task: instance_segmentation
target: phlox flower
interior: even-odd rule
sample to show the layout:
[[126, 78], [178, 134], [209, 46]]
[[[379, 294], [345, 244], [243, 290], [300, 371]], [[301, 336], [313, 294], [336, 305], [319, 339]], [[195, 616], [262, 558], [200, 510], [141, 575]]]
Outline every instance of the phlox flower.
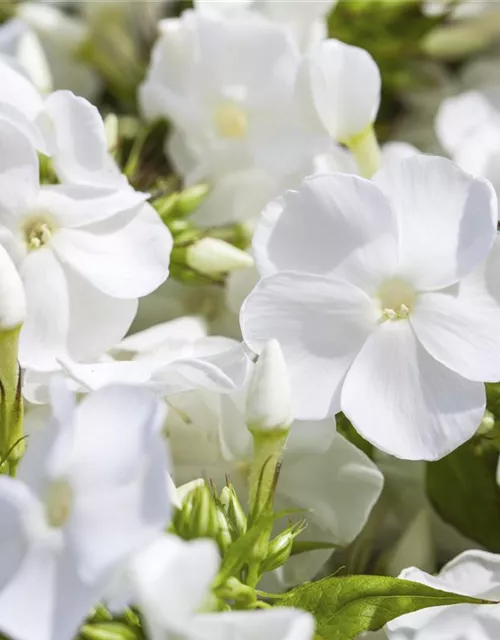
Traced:
[[291, 191], [267, 206], [254, 238], [255, 260], [263, 278], [244, 303], [241, 315], [242, 334], [249, 347], [258, 353], [269, 339], [277, 338], [283, 350], [291, 379], [295, 415], [300, 419], [321, 419], [342, 410], [365, 438], [384, 451], [406, 459], [438, 459], [474, 435], [486, 407], [483, 381], [497, 381], [500, 377], [500, 345], [495, 328], [500, 320], [496, 196], [489, 182], [466, 175], [446, 159], [416, 155], [381, 170], [371, 182], [358, 177], [339, 174], [307, 178], [298, 191]]
[[21, 274], [26, 291], [28, 314], [21, 336], [20, 359], [22, 365], [40, 370], [58, 369], [57, 357], [71, 355], [75, 358], [99, 354], [125, 334], [136, 312], [138, 296], [145, 295], [157, 287], [167, 278], [171, 238], [153, 211], [141, 208], [147, 195], [131, 191], [115, 191], [84, 186], [56, 185], [40, 186], [38, 158], [29, 140], [9, 122], [0, 120], [0, 144], [3, 158], [0, 174], [2, 193], [0, 197], [0, 241], [9, 252]]
[[133, 554], [154, 540], [168, 523], [170, 505], [167, 490], [165, 449], [159, 443], [159, 430], [164, 414], [161, 403], [147, 390], [126, 386], [111, 386], [84, 399], [77, 407], [72, 395], [60, 383], [52, 389], [53, 415], [48, 425], [30, 436], [27, 452], [19, 466], [17, 479], [0, 476], [0, 630], [19, 640], [67, 640], [74, 635], [94, 604], [101, 598], [114, 571]]
[[[169, 155], [188, 184], [203, 179], [213, 185], [213, 212], [223, 202], [230, 218], [237, 216], [231, 209], [248, 210], [251, 204], [273, 196], [277, 188], [276, 181], [287, 179], [297, 173], [302, 177], [312, 157], [329, 143], [325, 135], [310, 131], [309, 121], [302, 118], [301, 106], [295, 94], [300, 54], [287, 32], [258, 14], [246, 13], [232, 17], [210, 12], [185, 11], [180, 18], [161, 21], [160, 37], [154, 48], [148, 75], [140, 90], [141, 109], [147, 118], [166, 117], [176, 126], [168, 144]], [[250, 204], [243, 204], [250, 197]]]
[[[467, 638], [478, 640], [495, 640], [500, 632], [500, 605], [476, 605], [462, 604], [453, 606], [435, 607], [399, 617], [388, 624], [386, 630], [388, 640], [433, 640], [437, 638], [445, 640], [460, 640]], [[437, 589], [495, 601], [500, 598], [500, 555], [477, 550], [471, 550], [461, 554], [444, 566], [437, 576], [430, 575], [414, 567], [406, 569], [400, 574], [400, 578], [422, 583]]]

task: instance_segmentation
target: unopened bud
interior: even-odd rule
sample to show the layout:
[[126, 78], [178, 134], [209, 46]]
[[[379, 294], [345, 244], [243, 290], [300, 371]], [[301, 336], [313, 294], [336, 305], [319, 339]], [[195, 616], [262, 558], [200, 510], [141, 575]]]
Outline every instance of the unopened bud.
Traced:
[[245, 534], [247, 530], [247, 518], [244, 510], [240, 502], [232, 485], [229, 484], [222, 489], [220, 496], [220, 501], [223, 506], [227, 520], [233, 539], [235, 539]]
[[292, 422], [291, 401], [291, 390], [287, 368], [281, 348], [277, 340], [272, 339], [266, 345], [260, 355], [253, 372], [248, 389], [246, 409], [246, 424], [252, 433], [279, 431], [288, 431]]
[[208, 237], [200, 240], [188, 248], [186, 254], [186, 263], [193, 269], [201, 273], [209, 275], [215, 275], [253, 266], [253, 258], [247, 253], [222, 240], [215, 238]]
[[187, 540], [199, 538], [209, 538], [216, 539], [220, 528], [219, 511], [212, 493], [209, 487], [204, 484], [203, 486], [198, 486], [185, 497], [181, 509], [176, 512], [173, 518], [174, 531], [181, 537]]
[[196, 210], [201, 204], [207, 195], [209, 190], [208, 185], [200, 184], [188, 188], [181, 192], [178, 199], [176, 209], [176, 215], [181, 217], [188, 216]]
[[284, 565], [290, 556], [293, 546], [294, 539], [296, 537], [291, 529], [288, 529], [277, 536], [271, 541], [269, 542], [267, 555], [261, 566], [261, 572], [270, 572]]
[[107, 145], [107, 147], [110, 152], [114, 152], [117, 148], [118, 144], [119, 126], [119, 122], [118, 117], [113, 113], [109, 113], [104, 120], [105, 134]]
[[14, 329], [20, 327], [24, 322], [26, 315], [26, 302], [24, 288], [19, 274], [7, 251], [0, 244], [0, 331]]

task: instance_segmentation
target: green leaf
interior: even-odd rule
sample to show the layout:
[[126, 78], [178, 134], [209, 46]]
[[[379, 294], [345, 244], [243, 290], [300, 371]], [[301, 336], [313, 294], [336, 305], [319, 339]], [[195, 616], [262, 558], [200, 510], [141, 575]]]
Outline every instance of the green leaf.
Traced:
[[329, 577], [319, 581], [302, 585], [288, 593], [275, 603], [279, 606], [297, 607], [315, 615], [317, 627], [315, 632], [325, 640], [352, 640], [364, 631], [377, 631], [394, 618], [429, 607], [467, 603], [474, 604], [494, 604], [489, 602], [434, 589], [425, 585], [395, 578], [387, 577], [357, 575], [344, 577]]
[[498, 451], [482, 448], [473, 440], [461, 446], [445, 458], [427, 465], [427, 492], [430, 500], [439, 515], [463, 534], [494, 552], [500, 552], [500, 489], [496, 482], [496, 468], [498, 460]]

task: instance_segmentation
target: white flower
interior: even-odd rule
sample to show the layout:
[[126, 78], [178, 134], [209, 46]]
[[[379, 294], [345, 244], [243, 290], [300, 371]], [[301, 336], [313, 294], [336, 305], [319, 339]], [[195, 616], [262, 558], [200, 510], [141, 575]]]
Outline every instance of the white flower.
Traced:
[[135, 558], [130, 571], [133, 585], [137, 600], [145, 617], [151, 640], [164, 640], [178, 635], [189, 640], [313, 640], [315, 621], [310, 614], [290, 608], [273, 608], [263, 611], [250, 611], [212, 612], [210, 587], [217, 574], [220, 562], [218, 551], [215, 543], [205, 540], [186, 542], [171, 536], [164, 536]]
[[0, 484], [0, 630], [19, 640], [66, 640], [74, 635], [91, 608], [102, 595], [112, 571], [143, 546], [154, 540], [168, 522], [169, 504], [165, 480], [166, 466], [158, 429], [164, 417], [160, 404], [150, 392], [132, 387], [113, 386], [98, 392], [75, 407], [73, 396], [62, 387], [53, 388], [53, 419], [43, 430], [31, 435], [28, 450], [19, 467], [17, 480], [1, 475]]
[[438, 459], [471, 437], [478, 427], [486, 407], [483, 382], [500, 379], [500, 345], [495, 328], [500, 320], [500, 296], [498, 274], [499, 245], [495, 245], [486, 264], [496, 236], [496, 198], [490, 183], [468, 176], [446, 159], [415, 155], [382, 171], [370, 182], [355, 176], [337, 174], [307, 178], [298, 192], [289, 192], [268, 206], [254, 237], [254, 255], [262, 274], [274, 274], [261, 280], [242, 307], [241, 320], [244, 341], [257, 353], [270, 338], [277, 338], [283, 350], [291, 379], [295, 415], [301, 419], [320, 419], [342, 410], [364, 437], [384, 451], [408, 459]]
[[161, 36], [155, 47], [147, 79], [140, 89], [140, 100], [144, 114], [149, 118], [168, 117], [176, 127], [168, 151], [188, 183], [201, 179], [208, 180], [218, 192], [225, 194], [226, 201], [234, 193], [234, 206], [243, 207], [238, 201], [238, 185], [247, 186], [246, 195], [253, 189], [252, 203], [263, 190], [265, 199], [277, 189], [272, 178], [281, 179], [298, 171], [303, 175], [302, 168], [318, 149], [327, 144], [326, 137], [310, 130], [309, 120], [303, 118], [294, 92], [301, 57], [285, 31], [258, 15], [246, 13], [230, 19], [216, 14], [185, 11], [180, 18], [161, 22]]
[[156, 289], [167, 278], [171, 240], [171, 236], [153, 210], [142, 206], [147, 196], [127, 189], [115, 191], [97, 187], [69, 185], [40, 186], [38, 158], [29, 140], [11, 124], [0, 119], [0, 146], [2, 158], [0, 169], [0, 242], [9, 252], [19, 270], [26, 290], [27, 318], [21, 334], [20, 359], [21, 365], [40, 370], [57, 369], [57, 357], [87, 358], [96, 357], [124, 336], [136, 312], [138, 298]]
[[[450, 640], [460, 640], [464, 638], [478, 640], [495, 640], [500, 630], [500, 605], [473, 605], [463, 604], [454, 606], [432, 608], [402, 616], [389, 623], [386, 628], [389, 640], [433, 640], [439, 638]], [[500, 597], [500, 555], [473, 550], [462, 553], [444, 567], [436, 578], [414, 567], [406, 569], [400, 574], [400, 578], [422, 583], [437, 589], [497, 601]]]
[[375, 62], [368, 52], [360, 48], [351, 46], [334, 39], [328, 39], [315, 48], [304, 60], [299, 87], [302, 100], [312, 102], [309, 106], [312, 120], [316, 120], [332, 138], [340, 142], [346, 142], [353, 137], [363, 133], [375, 120], [380, 102], [381, 80], [380, 73]]

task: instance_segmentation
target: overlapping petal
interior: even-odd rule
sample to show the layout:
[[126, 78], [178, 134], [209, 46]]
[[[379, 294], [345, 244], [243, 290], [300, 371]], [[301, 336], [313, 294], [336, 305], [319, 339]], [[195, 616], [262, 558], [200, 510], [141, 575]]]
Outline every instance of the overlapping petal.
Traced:
[[485, 393], [483, 384], [466, 380], [432, 358], [419, 343], [409, 323], [402, 320], [384, 322], [369, 338], [356, 358], [346, 377], [342, 390], [341, 403], [342, 409], [360, 434], [380, 449], [398, 457], [413, 460], [419, 459], [432, 460], [442, 457], [472, 437], [480, 423], [485, 409]]

